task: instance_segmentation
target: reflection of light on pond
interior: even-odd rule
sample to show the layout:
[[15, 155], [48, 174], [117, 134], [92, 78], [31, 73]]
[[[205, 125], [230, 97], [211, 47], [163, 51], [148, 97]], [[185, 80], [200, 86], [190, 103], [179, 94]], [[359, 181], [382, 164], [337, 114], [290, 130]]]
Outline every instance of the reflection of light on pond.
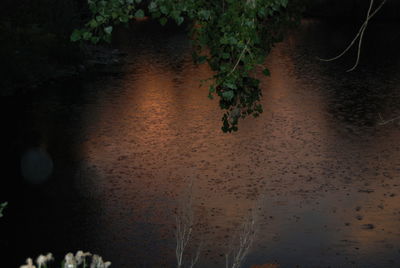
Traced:
[[[398, 197], [383, 196], [394, 183], [383, 174], [395, 174], [399, 151], [392, 148], [398, 133], [393, 129], [369, 142], [360, 127], [358, 137], [346, 132], [346, 128], [332, 118], [327, 108], [330, 98], [318, 65], [302, 62], [291, 56], [297, 41], [294, 37], [287, 43], [278, 45], [268, 59], [267, 66], [271, 68], [272, 78], [262, 79], [265, 111], [260, 118], [241, 121], [240, 132], [228, 135], [220, 132], [220, 112], [215, 101], [208, 100], [206, 87], [199, 88], [199, 79], [212, 75], [205, 66], [196, 67], [185, 61], [179, 50], [165, 49], [166, 44], [180, 43], [181, 37], [172, 36], [163, 41], [150, 39], [128, 61], [123, 79], [113, 81], [105, 87], [99, 84], [99, 103], [88, 106], [88, 137], [82, 146], [85, 160], [81, 162], [84, 173], [81, 183], [89, 182], [87, 188], [78, 187], [84, 192], [93, 191], [102, 204], [102, 213], [97, 215], [98, 231], [105, 241], [114, 241], [113, 251], [129, 252], [134, 242], [139, 245], [143, 236], [148, 244], [162, 242], [173, 248], [174, 210], [189, 178], [194, 179], [193, 202], [195, 216], [201, 223], [201, 236], [207, 241], [206, 247], [218, 258], [225, 250], [233, 230], [261, 197], [266, 198], [262, 204], [261, 219], [257, 245], [253, 250], [254, 263], [265, 263], [276, 259], [289, 267], [298, 264], [316, 263], [322, 266], [347, 263], [351, 259], [360, 258], [359, 253], [386, 257], [381, 253], [379, 237], [389, 246], [399, 241], [394, 213], [399, 209]], [[357, 191], [365, 188], [376, 189], [372, 194]], [[374, 224], [374, 229], [363, 228], [364, 224]], [[157, 48], [151, 47], [155, 42], [161, 42]], [[379, 208], [384, 198], [385, 210]], [[354, 209], [362, 205], [361, 213]], [[358, 214], [362, 214], [362, 220], [357, 219]]]

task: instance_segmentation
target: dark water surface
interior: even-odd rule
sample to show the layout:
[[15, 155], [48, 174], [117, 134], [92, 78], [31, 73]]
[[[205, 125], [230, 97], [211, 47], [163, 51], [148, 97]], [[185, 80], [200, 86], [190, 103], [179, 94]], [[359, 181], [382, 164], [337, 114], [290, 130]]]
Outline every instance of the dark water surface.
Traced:
[[202, 240], [204, 244], [198, 267], [224, 267], [224, 254], [228, 251], [233, 235], [251, 210], [257, 211], [258, 219], [256, 239], [243, 267], [277, 261], [283, 267], [400, 267], [400, 120], [381, 124], [385, 120], [400, 116], [400, 67], [398, 25], [376, 23], [369, 28], [359, 68], [355, 72], [345, 73], [355, 59], [354, 51], [343, 59], [332, 63], [321, 62], [316, 58], [333, 56], [348, 44], [356, 30], [353, 25], [304, 21], [301, 28], [276, 47], [266, 62], [272, 73], [272, 78], [262, 78], [264, 114], [256, 119], [250, 118], [241, 122], [239, 132], [232, 134], [222, 134], [218, 102], [207, 99], [207, 87], [199, 87], [199, 80], [211, 76], [208, 66], [196, 66], [192, 64], [189, 40], [181, 29], [163, 29], [150, 21], [137, 23], [129, 36], [124, 33], [118, 36], [120, 49], [128, 53], [126, 63], [86, 80], [59, 82], [39, 90], [37, 94], [24, 98], [5, 100], [4, 112], [9, 114], [7, 123], [11, 126], [7, 165], [19, 171], [21, 156], [35, 152], [52, 172], [50, 178], [38, 184], [33, 184], [16, 173], [4, 178], [10, 205], [0, 227], [5, 239], [2, 243], [15, 256], [13, 268], [27, 257], [50, 251], [59, 255], [68, 251], [87, 250], [98, 253], [114, 263], [111, 267], [173, 267], [175, 263], [175, 210], [184, 202], [191, 180], [194, 224], [192, 247]]

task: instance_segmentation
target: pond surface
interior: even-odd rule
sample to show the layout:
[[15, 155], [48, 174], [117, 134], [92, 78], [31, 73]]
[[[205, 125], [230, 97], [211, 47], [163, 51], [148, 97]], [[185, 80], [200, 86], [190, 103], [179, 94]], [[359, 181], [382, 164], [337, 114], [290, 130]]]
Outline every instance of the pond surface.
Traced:
[[134, 26], [130, 34], [122, 32], [117, 36], [119, 49], [128, 53], [125, 63], [83, 80], [61, 81], [42, 88], [33, 96], [5, 99], [4, 111], [11, 115], [8, 121], [11, 128], [9, 158], [10, 167], [19, 170], [21, 160], [34, 153], [45, 163], [40, 177], [51, 169], [52, 174], [46, 181], [26, 174], [29, 164], [22, 164], [25, 180], [17, 171], [8, 176], [5, 195], [10, 203], [0, 230], [6, 232], [3, 244], [15, 257], [13, 267], [24, 262], [24, 258], [51, 251], [57, 255], [82, 249], [97, 253], [113, 263], [112, 267], [175, 267], [175, 220], [177, 208], [184, 207], [192, 212], [194, 228], [185, 259], [194, 254], [198, 244], [203, 243], [198, 267], [224, 267], [225, 255], [235, 243], [234, 236], [251, 214], [256, 216], [255, 239], [243, 267], [276, 262], [283, 267], [400, 267], [400, 120], [386, 121], [400, 116], [400, 67], [398, 25], [374, 23], [368, 31], [359, 68], [351, 73], [344, 72], [354, 64], [355, 50], [338, 62], [323, 63], [316, 58], [333, 56], [345, 47], [356, 31], [353, 24], [327, 23], [306, 20], [302, 26], [274, 49], [265, 64], [271, 69], [272, 78], [262, 78], [264, 112], [258, 119], [250, 118], [240, 122], [238, 133], [225, 134], [220, 131], [222, 114], [216, 100], [208, 100], [206, 86], [200, 87], [199, 80], [207, 78], [212, 74], [206, 65], [196, 66], [192, 64], [190, 43], [182, 29], [163, 28], [152, 22], [143, 21]]

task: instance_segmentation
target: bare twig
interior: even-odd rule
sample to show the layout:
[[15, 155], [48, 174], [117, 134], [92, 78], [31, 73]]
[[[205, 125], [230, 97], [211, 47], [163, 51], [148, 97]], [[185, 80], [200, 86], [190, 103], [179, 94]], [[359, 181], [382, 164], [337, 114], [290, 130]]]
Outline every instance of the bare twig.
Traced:
[[[184, 259], [184, 253], [189, 243], [192, 236], [193, 227], [194, 223], [193, 218], [193, 192], [193, 180], [191, 180], [188, 191], [187, 195], [182, 199], [177, 211], [176, 220], [176, 230], [175, 234], [176, 238], [176, 248], [177, 268], [183, 267]], [[189, 268], [193, 268], [196, 264], [199, 258], [202, 248], [203, 243], [201, 242], [198, 247], [195, 254], [191, 259], [189, 266]]]
[[[238, 241], [233, 240], [231, 244], [231, 252], [225, 255], [226, 261], [226, 268], [240, 268], [250, 249], [253, 243], [255, 237], [256, 229], [256, 219], [254, 211], [249, 217], [242, 225], [240, 231], [239, 229]], [[230, 256], [231, 258], [231, 264], [230, 261]]]
[[355, 65], [347, 71], [349, 72], [354, 70], [358, 66], [360, 57], [361, 51], [362, 42], [364, 34], [370, 19], [372, 19], [382, 7], [383, 7], [387, 0], [383, 0], [379, 6], [371, 13], [374, 1], [375, 0], [370, 0], [370, 5], [368, 10], [366, 19], [360, 28], [358, 32], [354, 38], [348, 46], [338, 55], [332, 58], [326, 59], [319, 58], [319, 60], [328, 62], [336, 60], [340, 58], [350, 50], [358, 39], [359, 39], [358, 45], [357, 58]]
[[234, 67], [233, 68], [227, 76], [229, 76], [235, 71], [243, 56], [246, 51], [246, 50], [249, 51], [247, 48], [248, 44], [249, 44], [250, 40], [248, 40], [239, 57]]
[[189, 268], [193, 268], [197, 262], [199, 258], [202, 248], [203, 244], [203, 242], [200, 242], [200, 243], [196, 251], [196, 253], [194, 257], [192, 257], [190, 266], [189, 267]]
[[353, 67], [346, 71], [348, 72], [353, 71], [358, 65], [360, 57], [361, 51], [362, 42], [364, 34], [368, 24], [370, 17], [371, 11], [373, 6], [374, 0], [371, 0], [369, 8], [367, 13], [367, 17], [364, 24], [365, 25], [360, 35], [358, 47], [357, 54], [357, 58], [355, 63]]
[[383, 120], [383, 119], [380, 113], [379, 115], [381, 122], [380, 121], [379, 125], [385, 125], [389, 123], [394, 122], [397, 120], [399, 120], [400, 122], [400, 116], [387, 120]]
[[178, 268], [182, 267], [183, 261], [183, 254], [188, 243], [192, 232], [193, 219], [192, 204], [192, 188], [193, 182], [190, 183], [189, 193], [188, 200], [184, 200], [180, 205], [177, 212], [176, 219], [176, 230], [175, 234], [176, 238], [176, 250], [177, 266]]

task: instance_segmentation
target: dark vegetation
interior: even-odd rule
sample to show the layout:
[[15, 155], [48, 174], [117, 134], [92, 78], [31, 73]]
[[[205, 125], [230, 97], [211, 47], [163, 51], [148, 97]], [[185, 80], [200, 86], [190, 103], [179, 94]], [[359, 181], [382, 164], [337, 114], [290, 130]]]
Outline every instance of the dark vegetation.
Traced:
[[[0, 56], [1, 60], [0, 69], [2, 76], [0, 80], [0, 96], [11, 95], [22, 92], [29, 88], [35, 88], [42, 82], [54, 79], [76, 75], [88, 68], [89, 62], [87, 58], [93, 55], [93, 47], [87, 47], [83, 50], [80, 45], [70, 42], [70, 36], [74, 29], [79, 28], [87, 22], [91, 15], [86, 0], [2, 0], [0, 12]], [[360, 19], [364, 17], [367, 6], [359, 0], [346, 1], [324, 0], [308, 1], [309, 7], [305, 14], [306, 16], [323, 18]], [[378, 15], [376, 19], [398, 20], [400, 13], [400, 1], [388, 1], [387, 7]], [[143, 1], [140, 5], [144, 10], [149, 1]]]
[[0, 39], [1, 43], [0, 52], [1, 61], [0, 65], [2, 77], [0, 81], [1, 95], [12, 95], [33, 87], [44, 81], [77, 74], [81, 70], [84, 56], [79, 46], [68, 41], [71, 31], [82, 23], [86, 15], [85, 1], [77, 0], [23, 0], [19, 1], [3, 0], [0, 12]]

